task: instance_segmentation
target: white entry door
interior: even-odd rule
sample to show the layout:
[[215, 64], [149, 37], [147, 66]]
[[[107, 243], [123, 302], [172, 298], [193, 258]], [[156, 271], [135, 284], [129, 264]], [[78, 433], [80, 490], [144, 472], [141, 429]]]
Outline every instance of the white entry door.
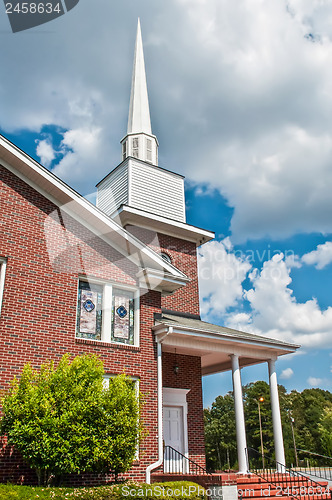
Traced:
[[164, 472], [174, 473], [179, 472], [185, 472], [186, 467], [185, 460], [180, 456], [184, 454], [184, 430], [183, 407], [171, 406], [164, 406], [163, 411], [163, 425], [165, 446], [169, 446], [180, 453], [181, 455], [177, 454], [175, 451], [165, 448], [164, 465]]

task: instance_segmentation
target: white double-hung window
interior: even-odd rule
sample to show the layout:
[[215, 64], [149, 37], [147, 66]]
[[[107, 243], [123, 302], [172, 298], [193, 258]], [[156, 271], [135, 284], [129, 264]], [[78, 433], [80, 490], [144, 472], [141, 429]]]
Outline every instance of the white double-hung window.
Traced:
[[0, 257], [0, 314], [1, 316], [1, 312], [3, 296], [5, 282], [6, 264], [6, 259]]
[[137, 289], [114, 284], [93, 282], [80, 280], [78, 290], [77, 319], [76, 337], [106, 342], [112, 342], [134, 346], [139, 344], [139, 294]]

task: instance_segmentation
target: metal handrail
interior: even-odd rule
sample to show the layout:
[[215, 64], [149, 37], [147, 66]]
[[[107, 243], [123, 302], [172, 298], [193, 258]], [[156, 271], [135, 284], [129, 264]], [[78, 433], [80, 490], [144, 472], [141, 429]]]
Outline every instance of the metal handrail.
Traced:
[[324, 466], [318, 465], [310, 465], [309, 463], [307, 467], [303, 466], [296, 467], [305, 471], [306, 474], [330, 481], [332, 481], [332, 459], [331, 457], [308, 451], [308, 450], [297, 449], [297, 451], [303, 453], [315, 456], [325, 460], [331, 460], [331, 465]]
[[181, 453], [179, 451], [168, 445], [164, 447], [164, 470], [165, 470], [165, 463], [170, 462], [169, 466], [166, 469], [171, 469], [165, 471], [167, 472], [178, 474], [205, 475], [212, 475], [205, 468], [198, 464]]
[[[276, 496], [281, 496], [283, 493], [294, 499], [299, 500], [304, 497], [308, 498], [312, 497], [316, 500], [331, 500], [331, 492], [328, 487], [323, 491], [324, 487], [304, 474], [289, 468], [276, 461], [274, 466], [270, 468], [266, 467], [261, 469], [254, 467], [250, 467], [249, 458], [249, 451], [254, 453], [258, 456], [260, 456], [260, 452], [252, 448], [248, 448], [247, 451], [248, 469], [252, 471], [264, 481], [271, 484], [276, 487], [278, 495]], [[271, 462], [272, 460], [265, 455], [265, 460], [267, 459]]]
[[296, 448], [296, 451], [302, 452], [313, 455], [330, 460], [332, 461], [332, 457], [327, 456], [323, 455], [313, 452], [309, 451], [310, 450], [305, 450]]

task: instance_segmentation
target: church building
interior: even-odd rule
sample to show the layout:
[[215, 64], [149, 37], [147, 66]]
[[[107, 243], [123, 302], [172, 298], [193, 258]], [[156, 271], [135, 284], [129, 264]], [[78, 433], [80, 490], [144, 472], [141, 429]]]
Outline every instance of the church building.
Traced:
[[[260, 363], [268, 364], [276, 461], [285, 464], [275, 364], [278, 357], [296, 351], [296, 345], [203, 322], [200, 317], [197, 264], [197, 248], [215, 238], [211, 232], [186, 223], [184, 177], [158, 164], [158, 139], [152, 132], [140, 24], [138, 24], [127, 132], [121, 143], [121, 162], [99, 182], [96, 207], [5, 138], [0, 135], [0, 193], [1, 215], [0, 264], [0, 389], [5, 389], [14, 376], [19, 376], [27, 361], [37, 368], [48, 359], [57, 362], [66, 352], [75, 355], [90, 353], [98, 355], [104, 363], [105, 379], [124, 372], [135, 381], [144, 397], [143, 419], [147, 432], [128, 477], [141, 481], [152, 481], [154, 474], [188, 473], [189, 459], [204, 469], [205, 459], [202, 390], [202, 376], [229, 371], [233, 381], [239, 472], [247, 473], [246, 438], [241, 379], [241, 368]], [[32, 473], [8, 447], [3, 436], [0, 458], [0, 481], [31, 481]], [[99, 483], [108, 478], [81, 475], [71, 479], [73, 484]]]

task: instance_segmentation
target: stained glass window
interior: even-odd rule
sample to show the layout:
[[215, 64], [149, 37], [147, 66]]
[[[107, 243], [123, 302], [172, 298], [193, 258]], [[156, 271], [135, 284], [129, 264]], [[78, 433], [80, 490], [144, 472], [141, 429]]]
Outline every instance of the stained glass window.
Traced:
[[78, 337], [96, 340], [101, 340], [102, 332], [102, 313], [103, 291], [103, 286], [80, 281], [79, 283], [78, 304], [77, 327], [77, 335]]
[[79, 283], [77, 315], [77, 337], [94, 340], [101, 340], [105, 342], [115, 342], [133, 345], [136, 341], [135, 334], [135, 295], [133, 291], [117, 288], [110, 284], [97, 284], [80, 281]]
[[134, 292], [113, 288], [112, 320], [112, 336], [111, 340], [114, 341], [129, 344], [134, 344]]

